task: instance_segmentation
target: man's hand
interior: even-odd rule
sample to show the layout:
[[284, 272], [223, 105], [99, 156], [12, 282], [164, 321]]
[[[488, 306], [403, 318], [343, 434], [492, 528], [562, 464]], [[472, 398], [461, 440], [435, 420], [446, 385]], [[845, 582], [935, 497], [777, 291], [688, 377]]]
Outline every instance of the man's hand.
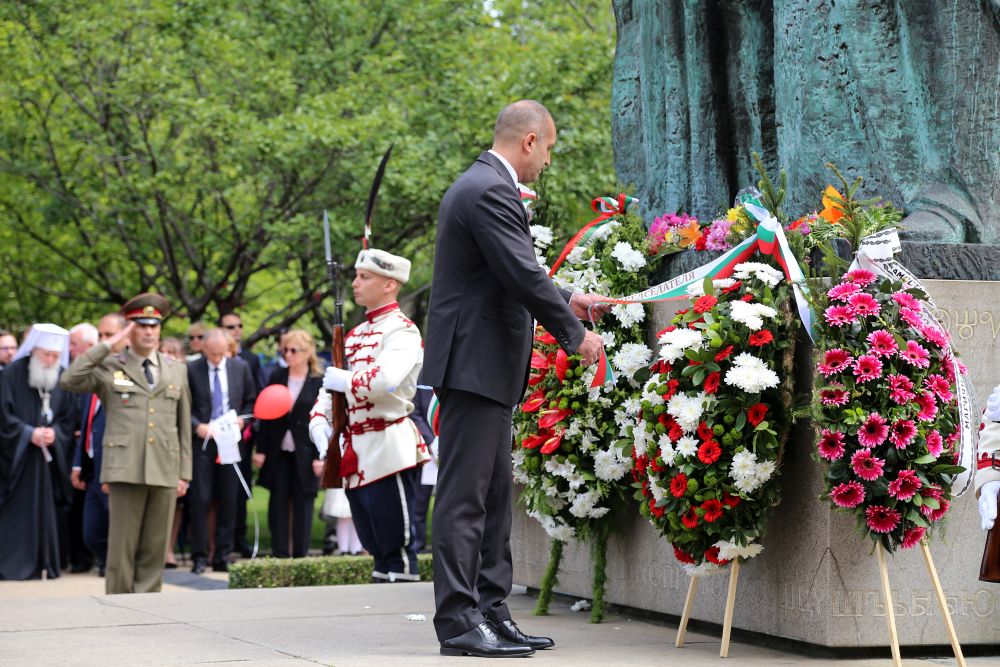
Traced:
[[598, 320], [607, 312], [611, 309], [612, 304], [605, 301], [606, 297], [600, 295], [587, 293], [575, 293], [570, 297], [569, 305], [577, 317], [581, 320], [590, 322], [591, 316], [590, 310], [593, 305], [592, 312], [594, 321]]
[[129, 338], [130, 333], [135, 327], [135, 321], [130, 321], [125, 328], [115, 334], [105, 341], [110, 347], [112, 352], [120, 352], [125, 346]]
[[253, 466], [260, 468], [264, 466], [265, 460], [265, 454], [261, 453], [253, 453], [251, 457]]
[[75, 489], [80, 490], [85, 490], [87, 486], [86, 482], [81, 479], [80, 473], [81, 473], [80, 469], [76, 469], [74, 468], [71, 472], [70, 478], [71, 484]]
[[189, 488], [189, 482], [185, 480], [179, 479], [177, 487], [177, 497], [179, 498], [185, 496]]
[[211, 429], [209, 423], [200, 423], [195, 429], [196, 436], [203, 440], [211, 436]]
[[980, 494], [978, 504], [979, 510], [981, 517], [981, 527], [984, 531], [993, 528], [997, 517], [998, 503], [998, 495], [1000, 495], [1000, 481], [992, 481], [983, 485], [980, 489]]
[[101, 490], [105, 495], [109, 495], [109, 491], [110, 489], [109, 484], [105, 483], [101, 485]]
[[313, 471], [316, 477], [320, 477], [322, 476], [325, 463], [324, 460], [318, 459], [314, 459], [312, 462]]
[[46, 427], [37, 427], [33, 429], [30, 440], [35, 446], [42, 447], [52, 445], [55, 441], [55, 432], [52, 428]]
[[600, 353], [603, 346], [603, 341], [599, 335], [592, 331], [585, 331], [585, 336], [582, 342], [575, 352], [583, 356], [581, 363], [584, 367], [592, 365], [600, 358]]

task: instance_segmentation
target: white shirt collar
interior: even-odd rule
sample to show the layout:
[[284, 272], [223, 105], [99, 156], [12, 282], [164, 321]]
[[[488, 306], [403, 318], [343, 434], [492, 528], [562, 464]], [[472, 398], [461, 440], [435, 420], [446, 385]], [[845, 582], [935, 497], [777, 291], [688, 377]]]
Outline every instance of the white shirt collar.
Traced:
[[507, 170], [509, 173], [516, 188], [518, 187], [517, 184], [519, 183], [517, 175], [513, 167], [504, 157], [494, 150], [490, 149], [488, 152], [498, 158]]
[[[224, 356], [218, 365], [220, 372], [225, 371], [226, 367], [227, 357]], [[205, 358], [210, 371], [217, 367]]]

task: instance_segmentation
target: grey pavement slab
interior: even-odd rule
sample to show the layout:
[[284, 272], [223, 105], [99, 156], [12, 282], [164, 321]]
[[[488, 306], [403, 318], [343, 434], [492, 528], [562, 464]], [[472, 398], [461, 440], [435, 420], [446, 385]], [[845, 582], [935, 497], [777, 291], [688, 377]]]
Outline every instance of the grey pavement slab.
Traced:
[[[172, 590], [158, 594], [108, 596], [73, 592], [81, 585], [72, 581], [61, 584], [68, 596], [53, 597], [55, 582], [34, 582], [46, 596], [30, 597], [23, 587], [17, 597], [4, 594], [10, 590], [0, 585], [0, 665], [239, 665], [244, 667], [309, 665], [408, 666], [463, 664], [463, 659], [440, 657], [431, 621], [433, 613], [433, 592], [431, 583], [386, 585], [242, 590]], [[534, 600], [518, 588], [509, 600], [513, 614], [527, 631], [555, 637], [557, 649], [537, 653], [527, 665], [692, 665], [741, 665], [768, 667], [779, 665], [831, 665], [838, 661], [811, 658], [733, 642], [728, 660], [719, 660], [719, 638], [690, 632], [684, 649], [673, 648], [676, 628], [613, 614], [601, 625], [588, 624], [588, 614], [571, 611], [563, 601], [554, 601], [550, 617], [531, 617]], [[887, 650], [885, 657], [839, 661], [852, 667], [871, 667], [891, 664]], [[919, 660], [904, 660], [907, 667], [954, 664], [950, 659]], [[997, 658], [970, 658], [969, 666], [1000, 665]], [[407, 614], [424, 614], [425, 621], [406, 620]]]

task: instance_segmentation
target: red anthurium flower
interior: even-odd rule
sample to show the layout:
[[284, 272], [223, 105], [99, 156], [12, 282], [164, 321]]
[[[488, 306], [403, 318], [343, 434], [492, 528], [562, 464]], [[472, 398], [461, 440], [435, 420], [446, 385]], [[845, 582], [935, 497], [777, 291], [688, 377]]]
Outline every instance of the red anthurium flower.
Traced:
[[522, 447], [528, 449], [534, 449], [538, 447], [549, 437], [549, 433], [545, 432], [541, 432], [522, 438]]
[[758, 403], [748, 409], [747, 414], [747, 419], [755, 428], [764, 418], [768, 411], [768, 407], [762, 403]]
[[557, 343], [556, 339], [549, 333], [543, 329], [539, 327], [538, 332], [535, 336], [535, 340], [540, 343], [548, 345], [556, 345]]
[[550, 436], [542, 446], [540, 451], [544, 456], [552, 453], [559, 449], [565, 430], [564, 428], [550, 435]]
[[573, 409], [568, 409], [557, 410], [543, 410], [540, 412], [539, 427], [547, 430], [573, 413]]
[[539, 383], [543, 381], [545, 377], [545, 373], [538, 373], [529, 375], [528, 384], [531, 387], [538, 385]]
[[521, 406], [521, 411], [528, 413], [537, 411], [546, 401], [544, 390], [540, 389], [532, 394], [529, 398], [524, 401]]
[[546, 370], [549, 366], [549, 360], [539, 350], [533, 350], [530, 365], [532, 369]]
[[555, 360], [555, 371], [558, 379], [562, 382], [565, 380], [566, 373], [569, 366], [569, 361], [567, 355], [561, 347], [556, 353]]

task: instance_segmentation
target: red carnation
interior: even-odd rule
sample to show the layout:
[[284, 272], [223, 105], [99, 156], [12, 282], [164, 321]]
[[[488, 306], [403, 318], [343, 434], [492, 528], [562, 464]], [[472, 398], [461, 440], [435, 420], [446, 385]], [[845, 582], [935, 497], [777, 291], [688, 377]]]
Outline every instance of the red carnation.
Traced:
[[686, 564], [694, 564], [694, 559], [688, 554], [676, 546], [673, 546], [675, 558], [680, 562]]
[[709, 499], [702, 503], [701, 507], [704, 511], [703, 517], [706, 522], [711, 523], [722, 517], [723, 504], [718, 499]]
[[727, 358], [734, 350], [734, 345], [728, 345], [728, 346], [715, 355], [714, 359], [716, 362], [720, 362]]
[[748, 422], [755, 427], [763, 421], [768, 411], [768, 407], [762, 403], [758, 403], [749, 408], [747, 412], [747, 418]]
[[704, 391], [708, 394], [714, 394], [717, 392], [720, 382], [721, 376], [719, 372], [713, 372], [707, 376], [704, 382]]
[[695, 508], [693, 506], [681, 516], [681, 523], [688, 529], [694, 529], [698, 524], [699, 520]]
[[687, 491], [687, 476], [683, 473], [679, 473], [670, 480], [670, 491], [673, 496], [679, 498], [683, 497]]
[[695, 251], [704, 251], [707, 246], [707, 235], [703, 234], [696, 240], [695, 246]]
[[707, 465], [714, 463], [721, 455], [721, 449], [718, 442], [714, 440], [708, 440], [701, 445], [698, 450], [698, 457], [701, 462]]
[[734, 508], [741, 502], [741, 498], [737, 495], [732, 495], [724, 491], [722, 497], [722, 502], [729, 507]]
[[773, 341], [773, 336], [771, 332], [767, 330], [762, 330], [752, 333], [749, 337], [749, 345], [757, 347], [761, 347]]
[[718, 299], [712, 295], [705, 295], [698, 298], [695, 302], [693, 308], [696, 313], [704, 313], [710, 311], [718, 303]]

